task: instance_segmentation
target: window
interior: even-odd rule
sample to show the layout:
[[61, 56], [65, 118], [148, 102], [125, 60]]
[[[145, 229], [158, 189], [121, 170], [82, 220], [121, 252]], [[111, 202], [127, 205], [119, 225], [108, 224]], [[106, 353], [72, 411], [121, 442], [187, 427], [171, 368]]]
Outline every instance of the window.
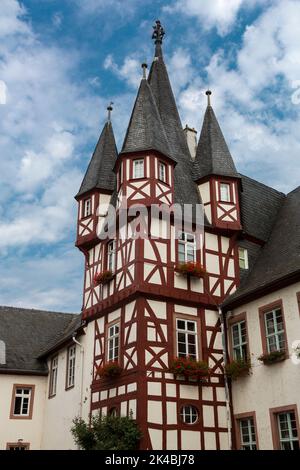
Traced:
[[188, 356], [196, 360], [198, 356], [197, 337], [197, 322], [189, 320], [182, 319], [176, 318], [176, 332], [177, 354], [178, 357], [186, 357]]
[[231, 201], [230, 188], [230, 184], [228, 183], [220, 183], [220, 200], [224, 202], [229, 202]]
[[138, 159], [140, 160], [134, 160], [133, 163], [133, 177], [134, 179], [139, 178], [144, 178], [144, 160], [142, 159]]
[[239, 247], [241, 248], [238, 249], [239, 253], [239, 267], [242, 269], [247, 269], [249, 268], [248, 261], [248, 251], [244, 248]]
[[180, 232], [179, 234], [178, 241], [178, 261], [181, 262], [195, 262], [196, 260], [196, 248], [195, 235], [184, 232]]
[[115, 270], [115, 251], [116, 253], [115, 246], [116, 248], [115, 240], [113, 240], [109, 242], [107, 246], [107, 269], [112, 272], [116, 271]]
[[108, 361], [118, 361], [119, 355], [119, 324], [117, 323], [108, 328], [108, 353], [107, 358], [108, 356]]
[[67, 360], [67, 364], [66, 385], [66, 389], [68, 389], [74, 386], [75, 382], [75, 369], [76, 349], [76, 345], [73, 345], [68, 348]]
[[282, 450], [299, 450], [299, 440], [296, 419], [294, 410], [289, 412], [277, 413], [277, 422], [279, 438], [280, 448]]
[[158, 176], [159, 180], [164, 181], [162, 182], [166, 182], [166, 165], [164, 163], [160, 162], [159, 161], [158, 170]]
[[30, 446], [29, 443], [17, 442], [15, 443], [7, 443], [7, 450], [16, 451], [20, 451], [29, 450]]
[[253, 417], [249, 417], [242, 419], [238, 420], [239, 424], [240, 438], [240, 449], [243, 450], [256, 450], [257, 448], [256, 437], [254, 421]]
[[118, 411], [116, 407], [112, 407], [112, 409], [111, 407], [108, 413], [109, 416], [116, 417], [118, 416]]
[[87, 198], [89, 199], [85, 199], [83, 203], [83, 217], [87, 217], [91, 215], [92, 211], [92, 202], [91, 198]]
[[13, 394], [12, 406], [11, 413], [11, 418], [32, 418], [33, 399], [34, 391], [34, 386], [14, 385]]
[[56, 356], [52, 359], [51, 363], [50, 374], [49, 393], [49, 397], [56, 395], [57, 382], [58, 364], [58, 356]]
[[182, 422], [186, 424], [193, 424], [197, 422], [198, 418], [198, 411], [196, 407], [191, 405], [186, 405], [181, 408], [180, 416], [181, 415]]
[[269, 353], [276, 351], [285, 351], [285, 332], [284, 328], [282, 312], [280, 308], [277, 308], [264, 314], [267, 351]]
[[247, 346], [247, 336], [246, 321], [243, 321], [235, 323], [231, 326], [232, 342], [232, 346], [233, 356], [234, 360], [247, 360], [248, 355]]

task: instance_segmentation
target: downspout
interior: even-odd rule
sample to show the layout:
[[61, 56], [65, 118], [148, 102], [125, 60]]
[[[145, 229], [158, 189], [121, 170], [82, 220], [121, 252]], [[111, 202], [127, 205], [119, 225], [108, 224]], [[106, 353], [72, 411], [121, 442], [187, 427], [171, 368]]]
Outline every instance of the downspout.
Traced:
[[[225, 392], [226, 410], [227, 426], [228, 444], [229, 450], [232, 450], [232, 428], [231, 417], [230, 398], [228, 378], [225, 372], [224, 374]], [[225, 325], [224, 318], [221, 306], [218, 306], [218, 312], [220, 320], [223, 351], [224, 370], [227, 363], [227, 345], [225, 331]]]
[[81, 420], [82, 416], [82, 412], [83, 396], [83, 387], [84, 367], [84, 348], [82, 344], [78, 341], [76, 339], [75, 334], [72, 338], [72, 341], [80, 347], [81, 359], [81, 370], [80, 389], [80, 396], [79, 413], [79, 417]]

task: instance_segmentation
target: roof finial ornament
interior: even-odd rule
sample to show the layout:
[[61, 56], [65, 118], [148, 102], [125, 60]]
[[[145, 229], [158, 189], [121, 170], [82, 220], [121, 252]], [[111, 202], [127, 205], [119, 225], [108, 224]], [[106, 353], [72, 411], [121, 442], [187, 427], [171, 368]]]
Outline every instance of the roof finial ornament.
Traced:
[[113, 107], [111, 106], [115, 103], [111, 102], [110, 103], [107, 108], [108, 113], [107, 120], [109, 122], [111, 122], [111, 112], [113, 111]]
[[147, 63], [143, 62], [141, 66], [143, 70], [143, 79], [144, 79], [148, 78], [146, 76], [146, 71], [148, 66]]
[[208, 106], [211, 106], [211, 98], [210, 98], [212, 94], [213, 93], [209, 90], [206, 91], [206, 92], [208, 103], [207, 102]]
[[153, 30], [152, 39], [154, 39], [156, 45], [157, 44], [161, 44], [163, 40], [164, 34], [165, 36], [165, 31], [161, 24], [160, 20], [156, 20], [154, 27], [153, 25]]

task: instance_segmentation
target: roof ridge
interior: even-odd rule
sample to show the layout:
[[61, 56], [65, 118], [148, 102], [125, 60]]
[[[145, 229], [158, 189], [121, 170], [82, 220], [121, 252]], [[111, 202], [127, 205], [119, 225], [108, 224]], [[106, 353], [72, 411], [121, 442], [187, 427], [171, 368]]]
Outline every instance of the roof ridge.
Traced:
[[[257, 180], [247, 175], [245, 175], [239, 172], [238, 174], [243, 178], [247, 178], [247, 179], [252, 181], [264, 187], [284, 196], [287, 196], [286, 193], [284, 193], [271, 186], [267, 185], [267, 184]], [[300, 186], [299, 187], [300, 189]]]
[[25, 311], [31, 313], [40, 313], [45, 314], [47, 313], [59, 315], [63, 315], [75, 317], [81, 314], [79, 313], [74, 313], [62, 312], [50, 310], [42, 310], [35, 308], [28, 308], [24, 307], [12, 306], [0, 305], [0, 309], [20, 310]]

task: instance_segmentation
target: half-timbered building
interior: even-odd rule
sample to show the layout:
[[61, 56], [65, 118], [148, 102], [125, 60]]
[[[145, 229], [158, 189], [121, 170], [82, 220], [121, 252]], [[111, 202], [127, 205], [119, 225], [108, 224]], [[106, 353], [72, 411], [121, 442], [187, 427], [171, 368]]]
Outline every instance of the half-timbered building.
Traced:
[[[76, 245], [84, 257], [83, 307], [78, 323], [39, 352], [38, 359], [43, 362], [43, 374], [47, 374], [43, 432], [51, 438], [41, 440], [37, 448], [70, 446], [70, 438], [64, 444], [71, 422], [71, 414], [87, 417], [97, 413], [133, 416], [142, 432], [141, 449], [177, 449], [296, 448], [299, 444], [298, 408], [300, 377], [292, 346], [300, 337], [300, 319], [297, 305], [300, 301], [299, 188], [287, 196], [238, 172], [212, 107], [211, 92], [207, 91], [207, 105], [198, 143], [196, 130], [182, 127], [161, 48], [165, 31], [157, 20], [153, 35], [155, 46], [154, 56], [148, 76], [146, 63], [142, 65], [143, 73], [121, 150], [117, 151], [109, 106], [107, 119], [76, 198], [78, 205], [78, 213]], [[73, 388], [78, 391], [66, 420], [60, 419], [61, 435], [53, 431], [59, 400], [67, 400]], [[229, 376], [228, 365], [241, 361], [252, 364], [244, 378]], [[58, 362], [61, 354], [68, 367], [62, 396], [58, 401]], [[260, 356], [269, 356], [276, 352], [278, 357], [269, 368]], [[0, 372], [15, 373], [9, 367], [0, 365]], [[79, 377], [75, 377], [75, 359]]]

